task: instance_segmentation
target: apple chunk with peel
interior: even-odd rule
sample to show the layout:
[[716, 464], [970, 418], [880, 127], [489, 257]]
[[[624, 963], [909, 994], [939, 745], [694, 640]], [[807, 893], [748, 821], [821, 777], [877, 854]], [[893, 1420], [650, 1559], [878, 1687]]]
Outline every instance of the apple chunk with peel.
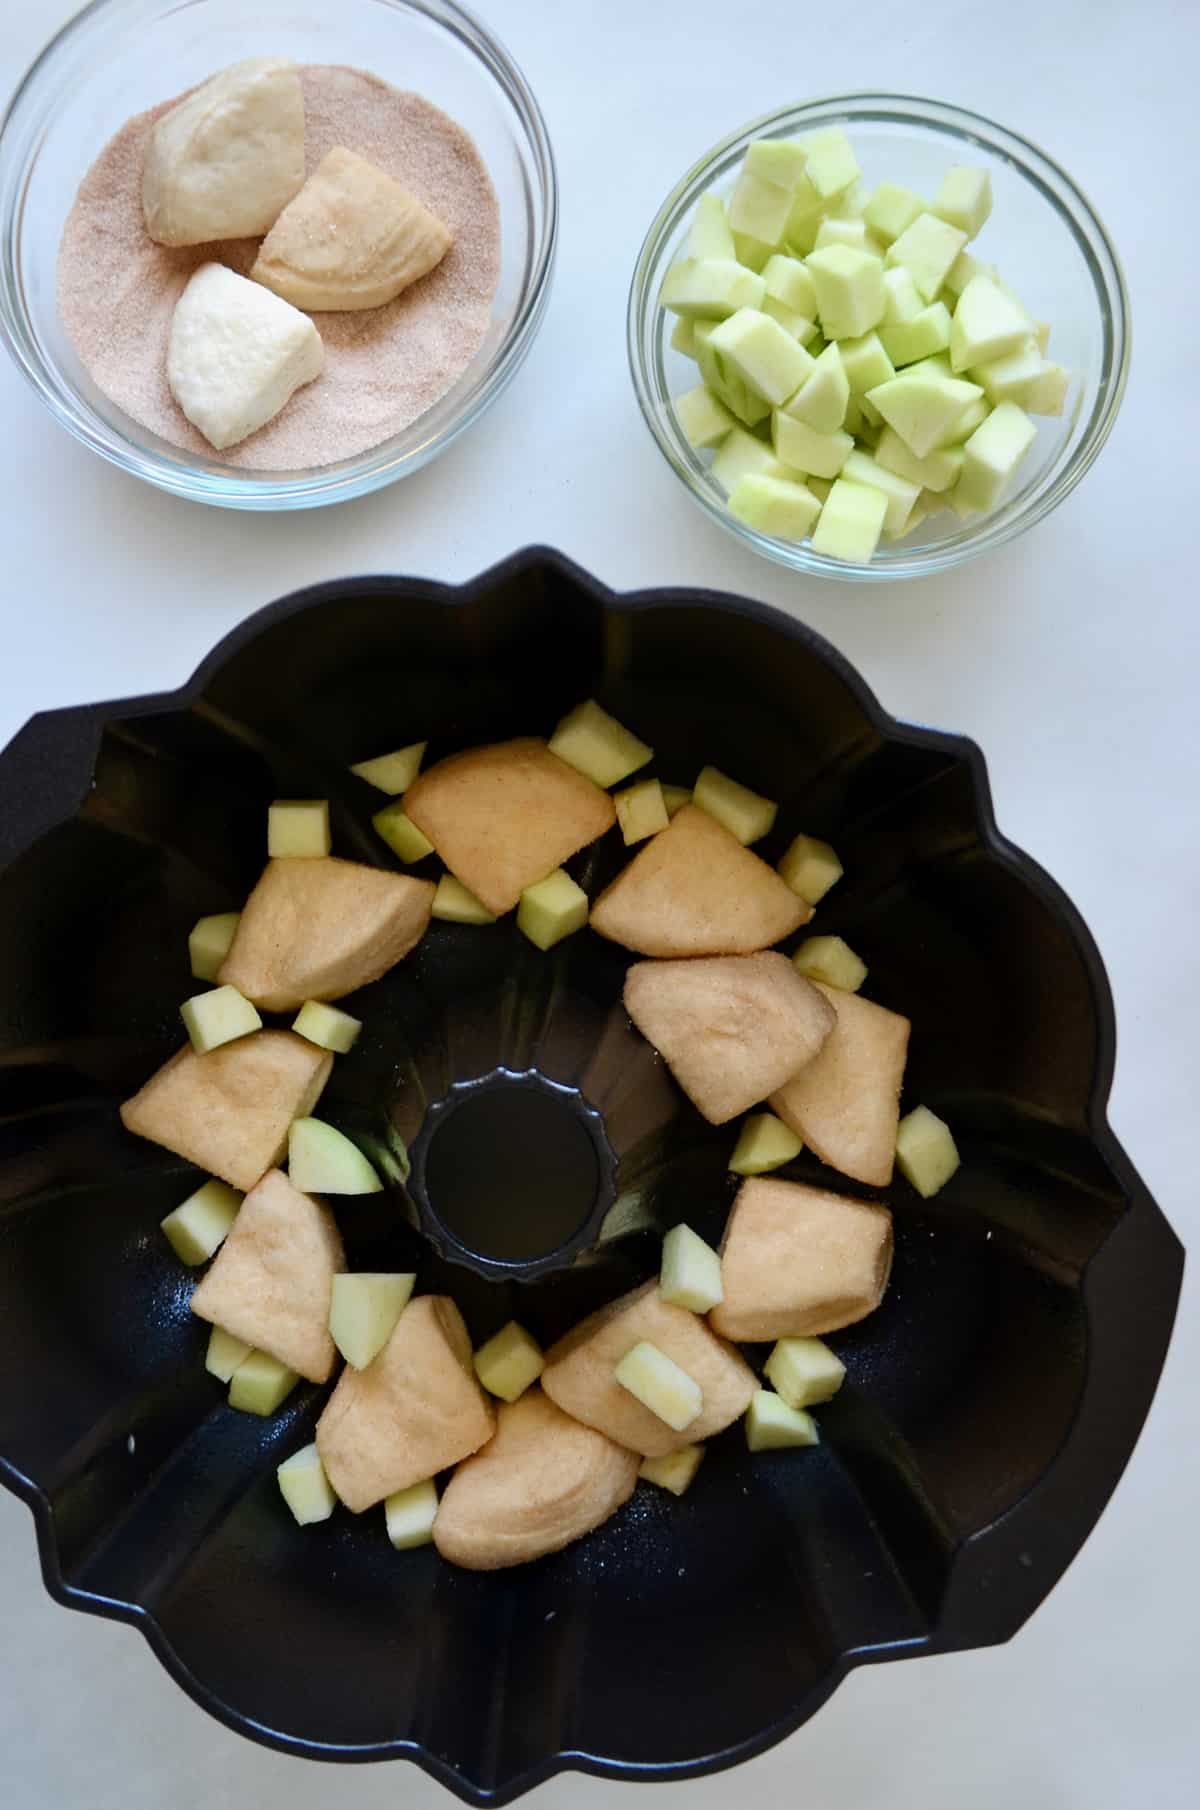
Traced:
[[515, 1321], [510, 1321], [474, 1353], [475, 1373], [488, 1393], [510, 1403], [515, 1401], [540, 1377], [544, 1364], [544, 1355], [541, 1348], [529, 1333]]
[[760, 310], [741, 309], [718, 327], [711, 336], [710, 344], [715, 354], [728, 365], [741, 380], [772, 404], [779, 405], [794, 393], [811, 370], [813, 362], [782, 325]]
[[745, 846], [771, 832], [778, 809], [777, 804], [735, 781], [715, 767], [706, 765], [700, 772], [693, 791], [694, 803], [714, 817]]
[[344, 1370], [317, 1424], [317, 1446], [334, 1490], [351, 1511], [357, 1513], [453, 1465], [490, 1439], [495, 1425], [492, 1407], [474, 1375], [470, 1337], [456, 1305], [446, 1296], [424, 1296], [411, 1301], [399, 1318], [389, 1340], [367, 1368]]
[[349, 770], [375, 788], [394, 800], [403, 794], [418, 774], [428, 743], [423, 741], [408, 745], [398, 750], [352, 765]]
[[960, 1166], [960, 1157], [949, 1126], [929, 1109], [921, 1104], [900, 1121], [897, 1131], [896, 1159], [902, 1174], [923, 1198], [931, 1198], [947, 1183]]
[[362, 1021], [325, 1003], [309, 1000], [303, 1005], [292, 1025], [293, 1031], [319, 1047], [341, 1054], [349, 1053], [362, 1030]]
[[221, 985], [209, 992], [197, 995], [185, 1002], [181, 1008], [181, 1016], [194, 1050], [201, 1055], [252, 1033], [262, 1028], [262, 1020], [254, 1006], [233, 985]]
[[804, 1139], [814, 1154], [832, 1167], [869, 1186], [885, 1187], [892, 1179], [899, 1098], [906, 1059], [910, 1025], [907, 1019], [857, 995], [814, 982], [838, 1015], [833, 1030], [817, 1057], [771, 1097], [771, 1108]]
[[547, 951], [565, 938], [583, 928], [587, 924], [589, 902], [586, 894], [563, 868], [559, 868], [522, 892], [517, 913], [518, 928], [539, 949]]
[[204, 1263], [212, 1257], [231, 1229], [242, 1201], [242, 1194], [220, 1181], [210, 1179], [161, 1221], [161, 1228], [179, 1259], [192, 1268]]
[[293, 1185], [308, 1192], [347, 1195], [364, 1195], [382, 1191], [382, 1184], [372, 1165], [353, 1142], [333, 1126], [314, 1117], [304, 1117], [293, 1122], [288, 1133], [288, 1166]]
[[892, 1255], [892, 1223], [887, 1209], [770, 1176], [745, 1180], [730, 1211], [721, 1252], [724, 1299], [709, 1315], [709, 1324], [724, 1337], [740, 1341], [761, 1341], [821, 1334], [857, 1322], [878, 1307], [889, 1277]]
[[640, 782], [613, 796], [618, 822], [625, 846], [631, 846], [666, 828], [670, 815], [662, 786], [656, 778]]
[[795, 969], [811, 981], [824, 981], [828, 986], [848, 992], [857, 992], [867, 977], [867, 967], [841, 937], [828, 935], [808, 938], [796, 950], [792, 958]]
[[835, 1025], [835, 1013], [819, 991], [801, 976], [783, 954], [767, 951], [747, 955], [635, 963], [626, 975], [623, 1003], [637, 1027], [662, 1055], [678, 1083], [710, 1124], [723, 1124], [771, 1094], [816, 1056]]
[[531, 1389], [515, 1402], [499, 1406], [495, 1435], [487, 1446], [460, 1465], [444, 1491], [432, 1532], [441, 1557], [470, 1570], [493, 1570], [528, 1562], [563, 1548], [607, 1521], [634, 1493], [638, 1468], [638, 1458], [599, 1432], [567, 1416], [538, 1389]]
[[129, 1131], [163, 1147], [245, 1192], [284, 1156], [290, 1122], [311, 1112], [318, 1102], [332, 1068], [333, 1056], [289, 1032], [267, 1029], [199, 1057], [188, 1045], [176, 1053], [121, 1109], [122, 1122]]
[[803, 1149], [803, 1140], [773, 1114], [763, 1113], [746, 1118], [729, 1162], [730, 1172], [743, 1176], [763, 1174], [783, 1166], [794, 1159]]
[[413, 1273], [357, 1272], [335, 1274], [332, 1284], [329, 1317], [330, 1334], [343, 1358], [356, 1369], [365, 1369], [387, 1342], [411, 1296], [416, 1279]]
[[398, 858], [406, 864], [416, 863], [434, 852], [433, 844], [410, 820], [402, 807], [401, 800], [373, 814], [372, 827]]
[[385, 1499], [385, 1521], [389, 1542], [396, 1551], [414, 1550], [431, 1543], [439, 1504], [434, 1480], [430, 1478], [393, 1493]]
[[237, 1369], [230, 1380], [228, 1399], [231, 1408], [266, 1418], [275, 1413], [300, 1379], [298, 1373], [264, 1351], [253, 1350]]
[[829, 1400], [839, 1391], [845, 1376], [845, 1366], [823, 1341], [815, 1337], [791, 1337], [778, 1340], [764, 1367], [764, 1374], [789, 1407], [797, 1410]]
[[[562, 1410], [644, 1457], [662, 1456], [685, 1443], [706, 1439], [728, 1426], [744, 1412], [756, 1385], [754, 1375], [734, 1348], [716, 1336], [702, 1317], [661, 1299], [656, 1278], [594, 1313], [548, 1350], [541, 1388]], [[620, 1384], [614, 1374], [617, 1365], [639, 1342], [653, 1345], [699, 1386], [704, 1401], [698, 1417], [688, 1426], [688, 1442]]]
[[663, 1240], [658, 1292], [663, 1300], [698, 1314], [706, 1313], [722, 1299], [719, 1255], [687, 1225], [681, 1224], [672, 1228]]
[[659, 957], [744, 954], [768, 948], [807, 921], [812, 912], [776, 873], [710, 815], [690, 803], [679, 810], [665, 829], [647, 843], [593, 904], [589, 921], [596, 932], [640, 954]]
[[434, 891], [432, 883], [327, 856], [322, 858], [272, 858], [246, 902], [236, 936], [218, 978], [233, 985], [265, 1011], [296, 1010], [308, 1001], [338, 999], [381, 977], [416, 946], [428, 926]]
[[701, 1444], [690, 1444], [662, 1457], [644, 1459], [638, 1471], [639, 1478], [665, 1489], [680, 1498], [694, 1481], [705, 1455], [706, 1447]]
[[703, 1405], [702, 1389], [681, 1367], [649, 1341], [640, 1341], [614, 1367], [614, 1376], [618, 1384], [674, 1431], [682, 1432], [698, 1418]]
[[344, 1254], [334, 1218], [326, 1207], [298, 1190], [283, 1173], [273, 1170], [246, 1196], [233, 1227], [212, 1266], [192, 1296], [191, 1311], [280, 1361], [315, 1383], [329, 1379], [337, 1354], [328, 1328], [333, 1278], [344, 1266]]
[[792, 1409], [777, 1395], [770, 1391], [758, 1390], [750, 1405], [745, 1422], [748, 1449], [753, 1452], [768, 1450], [816, 1446], [819, 1442], [819, 1432], [815, 1422], [805, 1410]]
[[531, 737], [470, 749], [435, 764], [416, 780], [404, 798], [410, 820], [429, 838], [450, 871], [496, 917], [516, 907], [523, 892], [604, 833], [616, 822], [613, 801], [600, 787], [538, 738]]
[[277, 1467], [276, 1475], [280, 1492], [298, 1525], [304, 1526], [322, 1522], [330, 1518], [337, 1504], [337, 1499], [326, 1478], [315, 1444], [308, 1444]]
[[209, 915], [198, 920], [189, 935], [189, 960], [193, 978], [211, 982], [215, 981], [223, 961], [234, 939], [240, 918], [239, 912]]

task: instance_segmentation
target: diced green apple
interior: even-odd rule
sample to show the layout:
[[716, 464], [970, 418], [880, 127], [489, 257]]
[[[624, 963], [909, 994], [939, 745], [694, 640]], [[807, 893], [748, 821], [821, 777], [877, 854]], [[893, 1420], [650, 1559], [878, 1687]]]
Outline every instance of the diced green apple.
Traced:
[[474, 1353], [474, 1369], [482, 1385], [491, 1395], [510, 1403], [516, 1401], [540, 1376], [544, 1367], [544, 1357], [541, 1347], [526, 1330], [515, 1321], [510, 1321]]
[[618, 824], [625, 844], [631, 846], [657, 833], [668, 825], [669, 814], [663, 788], [657, 778], [639, 782], [614, 796]]
[[684, 1223], [672, 1228], [665, 1236], [662, 1247], [659, 1292], [663, 1300], [697, 1314], [705, 1314], [723, 1299], [719, 1254]]
[[846, 245], [858, 250], [872, 251], [874, 255], [882, 257], [882, 252], [875, 247], [865, 223], [862, 219], [841, 219], [826, 216], [817, 231], [814, 249], [820, 250], [832, 245]]
[[672, 264], [665, 277], [660, 295], [661, 305], [679, 315], [690, 318], [724, 319], [743, 306], [758, 307], [765, 291], [761, 277], [733, 259], [697, 259], [687, 258]]
[[808, 151], [805, 145], [799, 141], [786, 139], [757, 139], [749, 144], [744, 161], [744, 167], [761, 179], [791, 191], [806, 175]]
[[337, 1273], [332, 1280], [329, 1320], [330, 1333], [343, 1358], [356, 1369], [365, 1369], [387, 1343], [412, 1294], [416, 1278], [414, 1273], [378, 1272]]
[[964, 233], [968, 242], [977, 235], [990, 216], [992, 205], [991, 179], [988, 170], [955, 165], [946, 172], [932, 206], [932, 213]]
[[349, 1053], [362, 1029], [362, 1021], [324, 1002], [306, 1001], [293, 1023], [292, 1030], [315, 1045], [339, 1054]]
[[876, 489], [844, 480], [838, 477], [825, 504], [812, 539], [813, 549], [826, 556], [848, 562], [866, 563], [873, 555], [881, 535], [888, 505], [888, 498]]
[[775, 243], [764, 241], [748, 233], [734, 232], [734, 242], [737, 261], [748, 270], [760, 275], [769, 259], [776, 249]]
[[778, 478], [795, 478], [795, 471], [789, 471], [768, 445], [743, 429], [735, 429], [726, 437], [718, 451], [710, 469], [713, 479], [730, 495], [736, 489], [741, 479], [748, 475], [760, 475]]
[[428, 1479], [391, 1494], [385, 1500], [385, 1518], [388, 1538], [395, 1551], [413, 1550], [431, 1543], [438, 1507], [438, 1500], [434, 1479]]
[[789, 1408], [779, 1395], [767, 1390], [758, 1390], [754, 1394], [745, 1418], [747, 1445], [751, 1452], [779, 1449], [813, 1446], [819, 1444], [819, 1433], [815, 1422], [806, 1410]]
[[613, 1373], [616, 1381], [669, 1427], [681, 1433], [698, 1418], [703, 1405], [701, 1386], [677, 1364], [650, 1341], [638, 1341], [616, 1365]]
[[895, 371], [880, 332], [874, 330], [860, 337], [840, 341], [838, 347], [852, 396], [859, 396], [894, 377]]
[[191, 972], [194, 978], [210, 982], [215, 981], [235, 937], [241, 914], [237, 911], [203, 917], [197, 921], [189, 935], [189, 957]]
[[661, 788], [662, 797], [666, 809], [668, 820], [687, 804], [691, 802], [692, 796], [691, 789], [674, 785], [664, 784]]
[[959, 1168], [961, 1160], [952, 1134], [946, 1123], [922, 1104], [899, 1121], [896, 1140], [896, 1161], [903, 1175], [923, 1198], [930, 1198], [939, 1191]]
[[952, 318], [944, 303], [939, 300], [924, 309], [911, 321], [881, 328], [880, 337], [889, 357], [896, 367], [904, 367], [944, 350], [949, 346], [952, 330]]
[[232, 1226], [243, 1197], [240, 1193], [218, 1180], [211, 1178], [161, 1221], [161, 1228], [179, 1259], [191, 1268], [209, 1260], [220, 1246]]
[[741, 1176], [752, 1176], [768, 1173], [793, 1160], [803, 1149], [802, 1139], [773, 1114], [765, 1112], [750, 1116], [744, 1121], [728, 1166], [730, 1171]]
[[790, 471], [792, 477], [798, 472], [833, 479], [839, 474], [854, 445], [851, 435], [839, 430], [831, 433], [820, 433], [790, 413], [776, 409], [773, 415], [773, 441], [777, 457]]
[[434, 852], [433, 845], [403, 811], [402, 801], [385, 807], [373, 815], [371, 825], [402, 862], [409, 864], [417, 862]]
[[844, 130], [831, 128], [806, 136], [802, 143], [808, 158], [804, 175], [820, 200], [826, 202], [841, 194], [857, 180], [862, 173], [855, 154]]
[[835, 343], [826, 346], [815, 359], [812, 370], [786, 405], [786, 412], [820, 435], [834, 434], [842, 428], [850, 395], [850, 386], [839, 345]]
[[820, 501], [805, 484], [795, 480], [748, 474], [740, 479], [729, 498], [730, 513], [756, 531], [774, 538], [799, 543], [809, 536], [820, 511]]
[[817, 311], [816, 289], [811, 276], [803, 262], [785, 254], [776, 253], [771, 256], [762, 272], [766, 295], [783, 303], [796, 314], [815, 319]]
[[972, 400], [948, 430], [944, 439], [939, 440], [938, 447], [943, 448], [961, 447], [965, 442], [987, 418], [991, 411], [990, 404], [981, 396]]
[[747, 427], [752, 427], [770, 415], [770, 404], [742, 381], [712, 347], [711, 340], [720, 323], [709, 321], [696, 321], [693, 331], [697, 361], [703, 381], [716, 397]]
[[687, 1445], [663, 1456], [643, 1459], [638, 1472], [639, 1477], [669, 1491], [680, 1498], [693, 1481], [704, 1458], [706, 1447], [701, 1443]]
[[310, 1443], [279, 1465], [276, 1472], [279, 1489], [297, 1524], [303, 1526], [323, 1522], [331, 1516], [337, 1504], [337, 1498], [327, 1478], [315, 1444]]
[[1012, 401], [1025, 408], [1030, 391], [1042, 371], [1044, 362], [1033, 335], [1029, 334], [1016, 350], [982, 364], [971, 367], [970, 378], [981, 385], [993, 407], [1003, 401]]
[[925, 204], [912, 190], [888, 181], [879, 184], [866, 201], [863, 216], [870, 230], [888, 246], [925, 210]]
[[274, 1414], [299, 1380], [296, 1372], [261, 1350], [253, 1350], [234, 1373], [230, 1381], [228, 1401], [231, 1408], [263, 1417]]
[[251, 1353], [253, 1347], [224, 1328], [214, 1324], [211, 1329], [206, 1352], [205, 1368], [207, 1372], [228, 1385], [234, 1373]]
[[954, 312], [949, 350], [952, 368], [956, 373], [994, 360], [1019, 349], [1030, 333], [1030, 323], [1024, 309], [989, 277], [977, 275], [962, 291]]
[[1014, 403], [1005, 402], [996, 407], [965, 444], [963, 470], [953, 495], [961, 505], [978, 510], [990, 509], [996, 504], [1033, 441], [1037, 430], [1026, 413]]
[[918, 497], [921, 486], [903, 478], [879, 464], [870, 454], [856, 448], [848, 457], [842, 469], [841, 477], [855, 482], [868, 485], [880, 491], [888, 501], [884, 521], [884, 532], [895, 536], [903, 533], [909, 517]]
[[767, 295], [763, 300], [762, 311], [784, 328], [787, 333], [802, 346], [811, 336], [815, 328], [815, 322], [811, 317], [797, 313], [773, 296]]
[[752, 168], [748, 159], [743, 167], [729, 203], [729, 223], [735, 234], [745, 235], [773, 246], [781, 241], [792, 203], [793, 186], [768, 179]]
[[774, 823], [778, 808], [777, 804], [735, 781], [710, 764], [701, 770], [693, 791], [693, 803], [721, 823], [745, 846], [768, 834]]
[[894, 430], [886, 425], [880, 436], [874, 456], [879, 465], [928, 491], [941, 492], [953, 488], [961, 474], [964, 457], [961, 447], [936, 448], [922, 459], [917, 458]]
[[1029, 387], [1024, 405], [1028, 413], [1051, 416], [1061, 416], [1070, 385], [1070, 374], [1062, 365], [1051, 361], [1043, 361], [1040, 372]]
[[885, 308], [882, 326], [887, 327], [905, 324], [914, 320], [920, 315], [926, 305], [917, 289], [911, 272], [901, 265], [887, 267], [884, 272]]
[[256, 1008], [232, 985], [225, 985], [192, 997], [181, 1006], [181, 1015], [194, 1050], [201, 1055], [262, 1028], [262, 1020]]
[[332, 851], [328, 800], [277, 800], [270, 805], [268, 813], [268, 853], [271, 858], [306, 857], [325, 857]]
[[867, 967], [841, 937], [830, 935], [808, 937], [796, 951], [792, 959], [797, 971], [809, 979], [818, 981], [846, 992], [857, 992], [868, 975]]
[[855, 338], [867, 333], [882, 320], [884, 309], [883, 268], [878, 258], [869, 252], [844, 245], [832, 245], [810, 254], [807, 263], [816, 288], [821, 329], [827, 339]]
[[517, 924], [520, 931], [540, 950], [546, 951], [587, 924], [589, 907], [588, 896], [563, 868], [559, 868], [523, 891], [517, 908]]
[[941, 443], [969, 403], [982, 396], [981, 388], [964, 380], [911, 369], [868, 393], [867, 399], [917, 456], [923, 457]]
[[495, 924], [496, 918], [468, 888], [451, 873], [441, 875], [436, 888], [431, 913], [434, 919], [461, 925], [482, 926]]
[[676, 414], [685, 437], [690, 445], [698, 449], [715, 447], [735, 425], [734, 417], [724, 404], [702, 383], [675, 399]]
[[695, 359], [696, 352], [693, 320], [680, 315], [675, 321], [668, 343], [673, 350], [688, 358]]
[[843, 865], [830, 845], [818, 838], [802, 833], [795, 837], [778, 865], [778, 871], [791, 890], [811, 905], [819, 903], [844, 873]]
[[397, 798], [406, 791], [418, 774], [428, 744], [423, 740], [393, 752], [351, 766], [350, 771], [390, 797]]
[[923, 212], [901, 233], [888, 249], [887, 262], [892, 265], [901, 265], [909, 270], [920, 294], [927, 304], [935, 300], [956, 258], [966, 242], [966, 234], [930, 212]]
[[781, 325], [759, 309], [742, 308], [717, 327], [709, 342], [712, 350], [746, 384], [774, 405], [779, 406], [797, 391], [812, 369], [813, 360]]
[[288, 1174], [292, 1185], [301, 1192], [311, 1194], [364, 1195], [382, 1191], [382, 1184], [372, 1166], [354, 1143], [332, 1125], [311, 1117], [294, 1120], [288, 1131]]
[[607, 788], [618, 783], [649, 762], [654, 751], [591, 698], [569, 712], [558, 724], [548, 744], [551, 751], [601, 787]]
[[719, 196], [710, 192], [701, 196], [697, 204], [689, 234], [686, 255], [693, 260], [714, 259], [736, 261], [733, 232], [730, 227], [724, 204]]
[[943, 287], [956, 299], [971, 280], [978, 276], [984, 275], [994, 279], [996, 275], [995, 267], [983, 263], [972, 254], [964, 249], [958, 254], [946, 275]]
[[764, 1373], [788, 1408], [796, 1411], [830, 1400], [839, 1391], [845, 1376], [845, 1366], [821, 1339], [814, 1337], [789, 1337], [778, 1340], [764, 1367]]

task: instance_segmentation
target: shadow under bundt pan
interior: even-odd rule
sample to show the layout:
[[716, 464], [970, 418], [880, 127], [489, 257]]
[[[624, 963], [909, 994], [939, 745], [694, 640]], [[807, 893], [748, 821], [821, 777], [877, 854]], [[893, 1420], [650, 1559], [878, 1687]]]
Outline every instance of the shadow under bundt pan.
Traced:
[[[1012, 1635], [1051, 1588], [1093, 1525], [1133, 1448], [1165, 1355], [1183, 1262], [1180, 1247], [1106, 1125], [1115, 1031], [1110, 992], [1090, 935], [1056, 884], [996, 831], [982, 756], [968, 740], [896, 724], [837, 653], [795, 622], [749, 602], [688, 590], [614, 596], [554, 553], [533, 549], [460, 588], [381, 578], [326, 585], [271, 607], [234, 632], [179, 694], [35, 717], [0, 760], [0, 1455], [0, 1477], [33, 1507], [46, 1585], [62, 1603], [134, 1622], [194, 1699], [237, 1730], [291, 1752], [338, 1760], [409, 1756], [469, 1802], [500, 1803], [566, 1766], [627, 1778], [682, 1777], [734, 1763], [799, 1726], [854, 1663], [996, 1642]], [[738, 1428], [717, 1439], [696, 1486], [679, 1502], [645, 1485], [604, 1529], [558, 1556], [489, 1576], [450, 1569], [431, 1550], [395, 1555], [378, 1513], [299, 1530], [279, 1502], [274, 1465], [309, 1436], [326, 1391], [303, 1385], [270, 1422], [233, 1413], [203, 1366], [204, 1334], [157, 1221], [196, 1181], [189, 1167], [123, 1134], [115, 1108], [179, 1043], [191, 921], [238, 905], [261, 868], [265, 803], [275, 795], [330, 797], [339, 853], [389, 863], [347, 762], [425, 736], [431, 753], [551, 727], [568, 706], [593, 694], [655, 744], [657, 773], [686, 784], [707, 760], [782, 801], [769, 859], [802, 827], [836, 842], [847, 876], [820, 908], [820, 928], [844, 934], [870, 967], [869, 994], [914, 1020], [905, 1101], [925, 1101], [955, 1127], [964, 1165], [929, 1204], [896, 1180], [894, 1278], [880, 1312], [831, 1339], [849, 1369], [814, 1452], [748, 1455]], [[369, 1148], [389, 1183], [384, 1194], [340, 1208], [352, 1268], [418, 1268], [421, 1288], [454, 1294], [478, 1342], [515, 1313], [544, 1341], [655, 1270], [660, 1232], [683, 1216], [715, 1241], [731, 1198], [730, 1133], [702, 1123], [620, 1010], [626, 953], [586, 931], [542, 955], [506, 920], [490, 931], [437, 923], [411, 958], [348, 1003], [367, 1028], [339, 1062], [321, 1109]], [[569, 1212], [530, 1222], [557, 1158], [515, 1166], [501, 1103], [516, 1093], [575, 1178]], [[492, 1163], [506, 1231], [488, 1239], [485, 1164], [465, 1173], [449, 1139], [457, 1115]], [[613, 834], [570, 866], [592, 896], [624, 858]], [[805, 1154], [785, 1174], [828, 1175]]]

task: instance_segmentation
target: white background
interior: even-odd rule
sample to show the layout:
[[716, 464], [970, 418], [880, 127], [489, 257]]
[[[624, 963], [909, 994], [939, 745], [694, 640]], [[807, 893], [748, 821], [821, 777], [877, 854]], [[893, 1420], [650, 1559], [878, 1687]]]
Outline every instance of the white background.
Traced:
[[[541, 98], [559, 161], [564, 227], [551, 310], [529, 360], [493, 412], [439, 462], [393, 489], [335, 510], [275, 518], [238, 517], [171, 500], [112, 470], [65, 436], [0, 356], [0, 546], [3, 550], [0, 745], [38, 708], [176, 686], [232, 624], [275, 596], [330, 575], [395, 570], [461, 580], [527, 542], [552, 542], [615, 587], [696, 582], [766, 599], [814, 624], [856, 663], [894, 713], [971, 732], [988, 754], [1000, 825], [1058, 876], [1088, 918], [1110, 969], [1121, 1024], [1112, 1121], [1185, 1241], [1200, 1232], [1194, 1160], [1200, 1068], [1200, 798], [1197, 383], [1198, 0], [868, 0], [806, 8], [791, 0], [486, 0], [486, 11]], [[624, 363], [625, 287], [647, 222], [677, 175], [726, 130], [785, 101], [856, 86], [929, 94], [979, 110], [1038, 141], [1079, 179], [1112, 230], [1131, 288], [1136, 343], [1129, 393], [1111, 442], [1077, 493], [1025, 540], [965, 570], [915, 585], [860, 588], [797, 579], [746, 552], [700, 515], [668, 473], [637, 415]], [[656, 1791], [654, 1806], [717, 1810], [740, 1800], [806, 1810], [1128, 1810], [1186, 1810], [1200, 1794], [1195, 1615], [1200, 1603], [1196, 1289], [1187, 1290], [1164, 1384], [1132, 1466], [1084, 1553], [1030, 1625], [1006, 1649], [863, 1670], [791, 1741], [737, 1773]], [[134, 1631], [59, 1610], [42, 1594], [28, 1513], [8, 1496], [0, 1499], [0, 1800], [21, 1810], [325, 1810], [449, 1804], [415, 1769], [317, 1767], [257, 1749], [210, 1721], [168, 1681]], [[5, 0], [0, 7], [0, 95], [72, 9], [64, 0]], [[565, 1775], [538, 1794], [544, 1810], [632, 1803], [636, 1789]]]

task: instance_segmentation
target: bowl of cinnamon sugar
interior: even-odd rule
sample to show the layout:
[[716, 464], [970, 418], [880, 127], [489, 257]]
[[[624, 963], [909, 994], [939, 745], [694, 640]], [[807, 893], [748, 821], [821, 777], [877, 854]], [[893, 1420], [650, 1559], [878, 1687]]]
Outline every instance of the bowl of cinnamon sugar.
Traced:
[[437, 456], [495, 400], [523, 361], [545, 313], [557, 235], [557, 182], [542, 111], [506, 49], [455, 0], [345, 0], [323, 12], [286, 0], [191, 0], [97, 0], [52, 40], [24, 77], [0, 122], [0, 337], [57, 421], [114, 465], [175, 495], [224, 507], [267, 510], [313, 507], [364, 494], [407, 475]]

